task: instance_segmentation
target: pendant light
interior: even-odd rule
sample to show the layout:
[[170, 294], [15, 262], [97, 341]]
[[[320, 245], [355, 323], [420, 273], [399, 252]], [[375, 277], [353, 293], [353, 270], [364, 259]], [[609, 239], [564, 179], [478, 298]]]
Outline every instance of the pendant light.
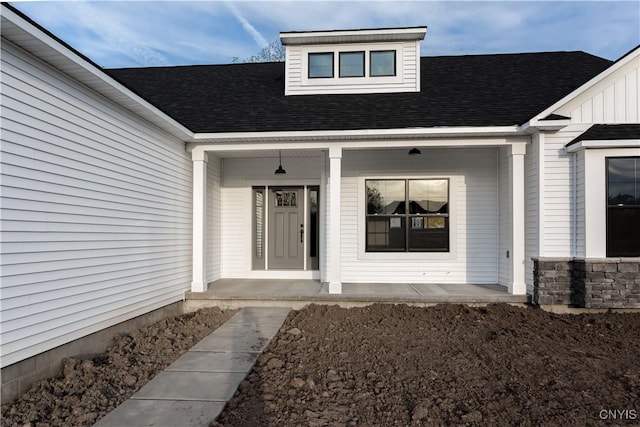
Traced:
[[408, 155], [412, 156], [416, 156], [421, 155], [421, 151], [417, 148], [413, 147], [408, 153]]
[[281, 155], [281, 151], [279, 149], [279, 165], [277, 169], [276, 169], [274, 173], [277, 175], [286, 174], [286, 170], [282, 167]]

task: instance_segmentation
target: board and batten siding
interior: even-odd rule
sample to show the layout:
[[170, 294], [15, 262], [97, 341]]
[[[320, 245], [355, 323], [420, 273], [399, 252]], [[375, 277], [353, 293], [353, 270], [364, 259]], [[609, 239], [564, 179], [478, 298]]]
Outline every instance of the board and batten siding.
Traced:
[[569, 115], [572, 123], [594, 123], [605, 124], [640, 123], [640, 65], [638, 61], [631, 61], [613, 74], [609, 76], [572, 102], [557, 112], [560, 114]]
[[[379, 283], [463, 283], [482, 284], [498, 282], [497, 260], [498, 242], [498, 220], [497, 216], [498, 188], [497, 152], [495, 148], [482, 149], [422, 149], [422, 156], [408, 157], [405, 150], [344, 151], [343, 160], [343, 175], [341, 192], [342, 282]], [[364, 179], [395, 178], [450, 178], [450, 205], [451, 253], [364, 253], [365, 196]]]
[[115, 324], [181, 300], [191, 281], [192, 166], [182, 142], [160, 131], [3, 39], [2, 48], [2, 179], [1, 186], [2, 242], [1, 331], [2, 367], [9, 365]]
[[[285, 81], [285, 95], [302, 95], [328, 93], [370, 93], [374, 88], [376, 93], [385, 92], [414, 92], [419, 90], [419, 44], [415, 42], [394, 42], [396, 43], [370, 44], [328, 45], [306, 46], [287, 46]], [[339, 79], [336, 74], [333, 79], [307, 79], [306, 74], [307, 66], [306, 61], [309, 52], [334, 52], [334, 61], [336, 69], [338, 65], [338, 53], [342, 51], [383, 50], [389, 50], [394, 49], [398, 51], [396, 58], [397, 78], [383, 77], [345, 78]]]

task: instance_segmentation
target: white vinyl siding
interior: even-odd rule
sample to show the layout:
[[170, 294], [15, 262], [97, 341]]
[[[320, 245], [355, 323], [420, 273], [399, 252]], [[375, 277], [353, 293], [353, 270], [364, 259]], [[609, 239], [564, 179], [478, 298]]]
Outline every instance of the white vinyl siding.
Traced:
[[[419, 76], [419, 42], [397, 42], [399, 43], [332, 45], [303, 46], [297, 45], [287, 46], [285, 81], [285, 95], [300, 95], [329, 93], [336, 94], [340, 93], [401, 92], [418, 92], [420, 87]], [[335, 70], [333, 79], [307, 79], [307, 73], [308, 52], [334, 52], [334, 66], [337, 70], [339, 52], [360, 51], [366, 51], [365, 56], [367, 65], [369, 60], [369, 51], [397, 49], [396, 60], [396, 76], [386, 77], [369, 77], [369, 66], [365, 67], [365, 78], [339, 78], [339, 73]]]
[[565, 145], [586, 130], [589, 126], [581, 125], [573, 125], [560, 132], [544, 133], [544, 179], [542, 186], [544, 205], [542, 212], [541, 251], [540, 256], [549, 257], [569, 257], [574, 256], [573, 252], [575, 247], [575, 214], [573, 206], [574, 200], [572, 154], [565, 153]]
[[182, 299], [191, 279], [191, 162], [182, 142], [161, 132], [9, 43], [2, 40], [2, 283], [1, 295], [2, 367], [6, 366], [91, 333]]
[[[497, 177], [496, 149], [422, 149], [422, 156], [409, 157], [406, 150], [345, 151], [343, 158], [343, 175], [341, 192], [342, 282], [403, 283], [497, 283], [497, 242], [498, 224], [496, 208], [497, 204]], [[404, 253], [364, 253], [364, 179], [382, 177], [442, 177], [450, 179], [450, 207], [451, 251], [447, 253]]]
[[527, 293], [532, 293], [533, 289], [533, 263], [532, 258], [539, 256], [539, 204], [540, 191], [539, 193], [540, 147], [541, 142], [538, 134], [532, 135], [532, 144], [527, 146], [527, 152], [525, 156], [525, 191], [526, 189], [525, 201], [525, 279], [527, 287]]

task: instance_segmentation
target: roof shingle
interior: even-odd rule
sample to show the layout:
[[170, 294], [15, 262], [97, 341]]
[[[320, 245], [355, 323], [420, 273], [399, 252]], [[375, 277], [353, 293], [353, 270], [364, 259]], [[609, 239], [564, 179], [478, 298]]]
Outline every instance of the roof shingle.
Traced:
[[566, 146], [572, 145], [582, 141], [613, 140], [640, 139], [640, 124], [619, 124], [613, 125], [597, 124], [592, 126], [586, 131], [571, 141]]
[[284, 63], [260, 63], [117, 69], [104, 70], [110, 75], [194, 132], [205, 133], [416, 128], [470, 126], [506, 126], [522, 124], [611, 65], [610, 61], [582, 52], [536, 53], [426, 57], [421, 57], [421, 93], [394, 93], [284, 96]]

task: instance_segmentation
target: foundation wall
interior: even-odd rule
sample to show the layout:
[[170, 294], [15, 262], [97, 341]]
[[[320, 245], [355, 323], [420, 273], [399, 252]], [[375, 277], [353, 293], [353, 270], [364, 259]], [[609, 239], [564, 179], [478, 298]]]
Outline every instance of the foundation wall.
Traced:
[[183, 302], [177, 302], [151, 312], [94, 333], [8, 366], [1, 370], [1, 404], [7, 404], [14, 400], [29, 389], [37, 381], [57, 376], [61, 373], [63, 360], [68, 357], [89, 358], [105, 351], [113, 342], [113, 336], [120, 334], [124, 334], [159, 321], [169, 317], [184, 314]]

